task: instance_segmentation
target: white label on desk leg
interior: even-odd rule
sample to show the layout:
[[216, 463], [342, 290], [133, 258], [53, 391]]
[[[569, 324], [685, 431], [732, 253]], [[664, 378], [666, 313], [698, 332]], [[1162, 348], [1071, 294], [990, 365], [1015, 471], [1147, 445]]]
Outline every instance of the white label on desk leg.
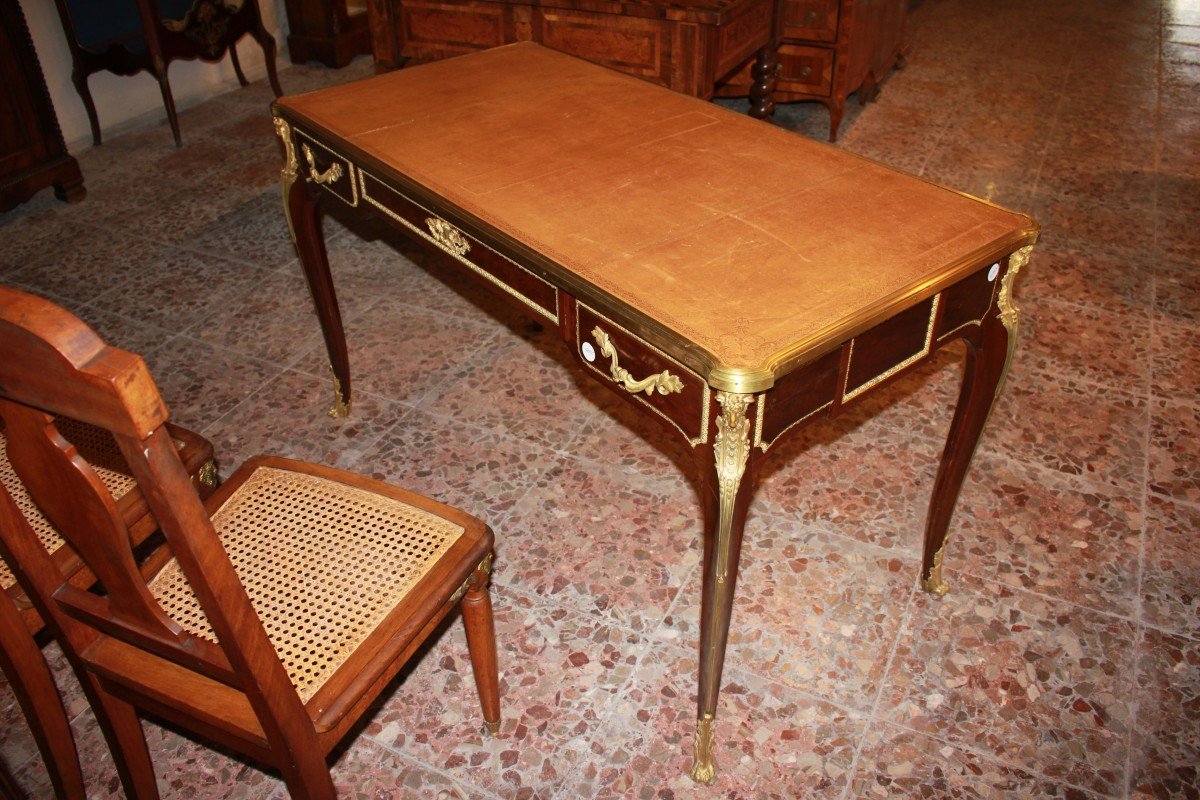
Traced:
[[591, 343], [584, 341], [581, 346], [581, 351], [584, 358], [589, 362], [594, 362], [596, 358], [596, 351]]
[[1000, 267], [999, 263], [997, 262], [990, 267], [987, 278], [989, 282], [994, 282], [998, 275]]

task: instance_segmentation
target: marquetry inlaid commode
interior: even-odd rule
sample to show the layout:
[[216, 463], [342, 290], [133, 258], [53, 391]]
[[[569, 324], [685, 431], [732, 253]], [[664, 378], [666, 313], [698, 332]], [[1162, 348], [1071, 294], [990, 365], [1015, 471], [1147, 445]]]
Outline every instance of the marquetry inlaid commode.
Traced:
[[[597, 380], [690, 447], [706, 525], [693, 778], [712, 782], [718, 699], [745, 520], [762, 466], [782, 439], [872, 393], [951, 342], [965, 342], [965, 378], [933, 490], [924, 538], [922, 585], [929, 593], [944, 594], [941, 552], [959, 489], [1014, 352], [1019, 314], [1011, 291], [1039, 230], [1031, 219], [734, 113], [528, 43], [437, 62], [277, 102], [274, 111], [285, 154], [281, 183], [287, 217], [315, 303], [336, 381], [334, 414], [350, 414], [351, 376], [345, 337], [321, 229], [321, 204], [341, 204], [382, 217], [444, 255], [430, 269], [466, 269], [531, 316], [558, 329], [584, 380]], [[406, 343], [397, 342], [396, 359], [404, 359]]]

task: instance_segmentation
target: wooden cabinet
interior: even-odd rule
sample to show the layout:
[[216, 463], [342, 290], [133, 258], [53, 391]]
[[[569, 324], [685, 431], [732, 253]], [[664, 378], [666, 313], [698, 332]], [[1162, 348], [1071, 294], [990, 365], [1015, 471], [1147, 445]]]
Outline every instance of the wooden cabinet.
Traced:
[[[774, 98], [778, 102], [810, 100], [826, 104], [830, 114], [830, 140], [835, 142], [848, 96], [856, 92], [863, 103], [877, 95], [879, 83], [893, 66], [902, 66], [906, 48], [903, 41], [908, 0], [779, 0], [780, 43], [778, 52], [780, 71]], [[748, 67], [717, 93], [724, 96], [747, 94], [752, 82]]]
[[44, 187], [53, 186], [56, 194], [61, 200], [78, 201], [84, 197], [83, 178], [77, 162], [67, 152], [25, 20], [17, 0], [0, 0], [0, 211], [6, 211], [27, 200]]
[[519, 41], [532, 41], [687, 94], [709, 98], [717, 85], [751, 60], [756, 52], [769, 42], [773, 0], [499, 0], [377, 0], [370, 4], [372, 41], [376, 64], [385, 69], [398, 67], [407, 59], [430, 61]]
[[319, 61], [330, 67], [336, 68], [345, 67], [356, 55], [371, 53], [371, 41], [365, 0], [284, 0], [289, 26], [288, 47], [292, 63], [304, 63], [311, 60]]

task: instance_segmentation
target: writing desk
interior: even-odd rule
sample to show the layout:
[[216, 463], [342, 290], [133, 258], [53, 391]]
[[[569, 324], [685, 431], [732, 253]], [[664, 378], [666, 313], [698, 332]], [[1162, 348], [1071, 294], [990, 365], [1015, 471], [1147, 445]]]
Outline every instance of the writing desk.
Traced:
[[692, 778], [707, 783], [716, 777], [712, 757], [716, 710], [744, 522], [762, 464], [780, 440], [824, 415], [832, 414], [923, 361], [946, 342], [963, 339], [968, 350], [963, 384], [934, 487], [925, 534], [922, 586], [943, 594], [941, 551], [954, 502], [1015, 346], [1018, 316], [1011, 287], [1039, 231], [1033, 220], [743, 116], [524, 42], [277, 101], [275, 125], [287, 152], [281, 182], [287, 216], [317, 309], [336, 380], [335, 415], [349, 412], [351, 380], [345, 339], [321, 231], [319, 201], [324, 199], [380, 214], [456, 260], [558, 330], [586, 375], [603, 383], [691, 445], [706, 523], [697, 723]]

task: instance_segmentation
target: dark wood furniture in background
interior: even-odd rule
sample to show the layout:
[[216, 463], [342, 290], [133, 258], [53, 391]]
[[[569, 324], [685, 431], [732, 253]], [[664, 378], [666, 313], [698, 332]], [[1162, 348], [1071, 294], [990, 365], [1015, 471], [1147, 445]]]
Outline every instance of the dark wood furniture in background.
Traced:
[[[966, 344], [966, 373], [929, 505], [921, 577], [925, 591], [943, 594], [942, 548], [961, 483], [1014, 351], [1019, 315], [1011, 291], [1039, 230], [1034, 220], [701, 101], [523, 42], [277, 101], [274, 108], [286, 159], [281, 179], [287, 217], [316, 307], [338, 386], [336, 413], [347, 413], [352, 388], [348, 352], [321, 226], [320, 201], [371, 212], [448, 256], [434, 267], [464, 266], [559, 332], [587, 380], [597, 380], [690, 447], [705, 521], [697, 723], [692, 777], [712, 781], [716, 710], [746, 514], [770, 450], [811, 423], [857, 402], [956, 341]], [[497, 363], [497, 382], [512, 373]]]
[[[908, 0], [780, 0], [779, 75], [774, 97], [777, 102], [796, 101], [817, 101], [826, 105], [830, 114], [830, 141], [836, 141], [848, 96], [857, 91], [860, 104], [875, 97], [880, 82], [893, 66], [903, 66], [906, 49], [903, 41]], [[723, 96], [747, 95], [754, 82], [748, 68], [717, 93]]]
[[[0, 665], [15, 694], [41, 755], [58, 800], [86, 800], [83, 779], [68, 719], [52, 676], [35, 638], [46, 626], [4, 561], [0, 558]], [[59, 419], [55, 426], [94, 468], [102, 483], [112, 492], [116, 509], [129, 531], [132, 543], [140, 544], [158, 528], [111, 434], [74, 420]], [[0, 484], [50, 553], [52, 561], [72, 585], [87, 588], [95, 579], [54, 528], [19, 481], [7, 454], [8, 439], [0, 422]], [[167, 429], [200, 496], [207, 497], [216, 487], [217, 471], [212, 458], [212, 446], [204, 437], [171, 424]]]
[[33, 43], [18, 0], [0, 0], [0, 213], [21, 204], [47, 186], [53, 186], [58, 199], [71, 202], [80, 201], [85, 195], [82, 175], [76, 160], [68, 154]]
[[[41, 510], [106, 591], [101, 596], [72, 585], [6, 489], [0, 492], [0, 551], [55, 635], [76, 672], [108, 743], [127, 797], [138, 800], [158, 798], [158, 787], [137, 711], [147, 711], [279, 770], [293, 798], [337, 800], [326, 757], [446, 616], [461, 609], [485, 722], [492, 734], [500, 728], [499, 693], [494, 627], [488, 589], [494, 535], [484, 523], [458, 510], [387, 484], [330, 468], [279, 458], [251, 458], [205, 501], [201, 499], [171, 437], [165, 406], [141, 357], [107, 345], [79, 319], [42, 298], [0, 286], [0, 407], [13, 471]], [[53, 415], [68, 415], [111, 433], [166, 543], [140, 561], [134, 555], [128, 522], [87, 457], [63, 440]]]
[[71, 0], [55, 0], [73, 60], [72, 80], [83, 102], [90, 122], [94, 144], [101, 144], [101, 133], [97, 111], [88, 86], [89, 75], [106, 70], [125, 77], [148, 70], [158, 81], [176, 145], [182, 144], [175, 106], [168, 79], [169, 65], [176, 60], [203, 60], [214, 64], [228, 52], [238, 79], [243, 86], [248, 85], [237, 56], [236, 42], [248, 33], [263, 49], [269, 80], [276, 97], [282, 94], [275, 68], [276, 42], [263, 25], [257, 0]]
[[430, 61], [520, 41], [531, 41], [693, 96], [712, 98], [715, 86], [745, 64], [769, 42], [774, 0], [515, 0], [379, 0], [370, 4], [374, 58], [381, 68], [397, 68], [407, 59]]
[[344, 67], [357, 55], [371, 53], [371, 37], [365, 0], [284, 0], [289, 24], [288, 46], [291, 62], [301, 64], [313, 60], [319, 61], [332, 68]]

